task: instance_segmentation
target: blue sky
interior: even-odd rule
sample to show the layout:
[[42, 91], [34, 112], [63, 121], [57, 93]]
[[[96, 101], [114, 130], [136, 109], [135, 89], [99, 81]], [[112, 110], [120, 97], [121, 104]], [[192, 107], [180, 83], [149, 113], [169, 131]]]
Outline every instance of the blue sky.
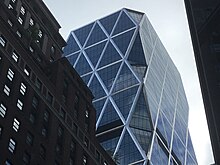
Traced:
[[91, 22], [121, 9], [125, 7], [146, 13], [146, 14], [161, 40], [181, 74], [190, 109], [189, 122], [189, 127], [191, 135], [199, 165], [206, 165], [214, 163], [213, 159], [205, 115], [202, 99], [198, 78], [189, 31], [187, 21], [183, 0], [136, 0], [138, 1], [130, 0], [79, 0], [81, 1], [73, 0], [58, 1], [50, 0], [43, 0], [61, 25], [60, 33], [64, 38], [66, 40], [71, 30], [73, 30]]

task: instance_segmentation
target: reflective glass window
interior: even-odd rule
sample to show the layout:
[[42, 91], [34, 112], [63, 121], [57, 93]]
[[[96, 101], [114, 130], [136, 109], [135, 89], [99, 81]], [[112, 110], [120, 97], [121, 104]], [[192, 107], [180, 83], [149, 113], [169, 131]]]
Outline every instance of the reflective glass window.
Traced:
[[92, 28], [94, 23], [92, 23], [88, 25], [78, 29], [74, 31], [74, 32], [78, 39], [81, 45], [83, 46]]
[[67, 41], [67, 46], [65, 46], [65, 48], [63, 50], [65, 56], [75, 52], [79, 50], [80, 49], [72, 34], [71, 33]]
[[117, 63], [108, 67], [102, 69], [98, 71], [98, 73], [105, 85], [108, 90], [110, 91], [111, 88], [114, 82], [116, 76], [118, 72], [119, 68], [121, 64], [121, 62]]
[[103, 31], [98, 24], [97, 22], [95, 25], [95, 26], [92, 31], [86, 44], [86, 46], [88, 46], [100, 41], [101, 41], [107, 38], [107, 37]]
[[100, 100], [93, 102], [93, 105], [96, 110], [96, 121], [98, 119], [104, 104], [106, 100], [107, 99], [104, 99]]
[[117, 12], [109, 16], [99, 20], [104, 27], [105, 29], [108, 33], [110, 35], [113, 28], [118, 17], [120, 12]]
[[84, 55], [82, 53], [80, 57], [80, 58], [77, 63], [75, 69], [76, 67], [76, 69], [80, 75], [82, 75], [92, 71], [92, 70]]
[[[113, 40], [123, 55], [125, 55], [126, 52], [128, 48], [130, 42], [134, 33], [134, 30], [130, 30], [132, 31], [129, 31], [125, 33], [119, 35], [113, 38]], [[136, 53], [136, 57], [137, 59], [137, 55]]]
[[129, 29], [135, 26], [135, 25], [126, 14], [125, 12], [122, 12], [118, 21], [114, 30], [113, 35], [117, 34], [121, 32]]
[[137, 86], [130, 88], [115, 94], [112, 96], [120, 111], [124, 117], [126, 120], [127, 118], [127, 117], [130, 111], [130, 109], [134, 101], [134, 99], [136, 95], [138, 88], [138, 86]]
[[99, 65], [99, 69], [101, 67], [117, 61], [122, 59], [121, 58], [121, 57], [117, 51], [114, 47], [111, 42], [108, 42], [107, 48], [106, 48], [101, 60]]
[[85, 50], [85, 51], [87, 55], [94, 67], [96, 67], [98, 61], [104, 48], [106, 44], [106, 41], [103, 42], [93, 46], [86, 49]]
[[95, 75], [94, 76], [89, 86], [89, 87], [93, 94], [95, 98], [96, 99], [106, 96], [106, 94], [100, 83]]

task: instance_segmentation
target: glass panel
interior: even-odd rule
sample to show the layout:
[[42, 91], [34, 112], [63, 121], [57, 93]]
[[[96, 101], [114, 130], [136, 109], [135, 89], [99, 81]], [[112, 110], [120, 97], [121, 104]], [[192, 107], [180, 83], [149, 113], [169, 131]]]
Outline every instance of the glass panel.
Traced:
[[121, 64], [121, 62], [120, 62], [118, 63], [117, 63], [108, 67], [102, 69], [98, 71], [98, 73], [100, 77], [104, 83], [107, 89], [110, 91], [110, 90], [112, 86], [116, 76], [118, 72], [119, 68]]
[[92, 70], [85, 57], [84, 58], [84, 54], [81, 54], [80, 58], [77, 63], [75, 69], [76, 67], [77, 72], [81, 75], [85, 74], [92, 71]]
[[85, 51], [90, 60], [94, 67], [96, 67], [98, 61], [100, 57], [105, 45], [106, 45], [106, 42], [101, 42], [103, 43], [98, 44], [87, 49]]
[[69, 54], [73, 53], [79, 50], [80, 49], [73, 36], [70, 34], [70, 36], [67, 42], [67, 46], [65, 46], [64, 50], [63, 48], [64, 56], [65, 56]]
[[126, 131], [122, 141], [120, 145], [119, 149], [116, 155], [115, 154], [115, 158], [117, 155], [120, 163], [118, 164], [126, 165], [131, 164], [129, 163], [135, 162], [139, 160], [142, 160], [143, 159], [140, 153], [135, 144], [131, 138], [128, 132]]
[[126, 9], [126, 10], [129, 15], [130, 16], [131, 16], [134, 21], [138, 24], [139, 24], [144, 14], [136, 11], [131, 11], [133, 10]]
[[102, 19], [100, 19], [101, 24], [102, 24], [110, 36], [110, 34], [114, 26], [120, 12], [115, 12], [117, 13], [112, 14], [109, 16]]
[[98, 24], [99, 23], [96, 23], [94, 29], [93, 29], [89, 38], [86, 44], [86, 46], [88, 46], [100, 41], [106, 39], [107, 37]]
[[93, 105], [96, 111], [96, 122], [98, 119], [100, 114], [106, 100], [107, 99], [103, 99], [98, 101], [93, 102]]
[[161, 165], [165, 163], [161, 162], [160, 156], [160, 152], [157, 138], [155, 137], [153, 145], [153, 147], [151, 156], [150, 160], [152, 164], [153, 162], [153, 165]]
[[186, 159], [187, 165], [197, 165], [198, 163], [191, 157], [189, 153], [187, 153], [187, 161]]
[[173, 138], [173, 143], [172, 150], [178, 159], [177, 161], [179, 161], [183, 164], [184, 164], [185, 154], [185, 148], [180, 139], [179, 138], [175, 132]]
[[94, 75], [93, 79], [92, 80], [90, 85], [89, 86], [89, 87], [93, 94], [95, 98], [96, 99], [106, 96], [106, 94], [101, 85], [96, 76]]
[[135, 25], [126, 14], [125, 12], [122, 12], [120, 17], [118, 21], [114, 30], [113, 35], [114, 35], [129, 29], [133, 27], [135, 27]]
[[70, 56], [67, 57], [67, 58], [70, 63], [70, 64], [74, 66], [75, 63], [80, 53], [75, 53], [77, 54], [74, 54]]
[[166, 132], [167, 138], [168, 147], [170, 147], [171, 141], [172, 131], [172, 127], [165, 116], [163, 115], [162, 115], [164, 126]]
[[159, 115], [157, 126], [157, 130], [158, 128], [157, 132], [159, 136], [163, 141], [163, 142], [167, 147], [168, 145], [166, 131], [164, 130], [166, 130], [164, 126], [163, 119], [161, 113]]
[[181, 140], [185, 145], [186, 141], [187, 131], [187, 126], [184, 122], [182, 118], [181, 118], [179, 113], [176, 113], [175, 124], [174, 128]]
[[143, 150], [144, 150], [147, 154], [148, 150], [151, 140], [152, 136], [152, 132], [147, 131], [136, 128], [133, 128], [132, 126], [131, 130], [137, 139]]
[[126, 120], [127, 118], [127, 117], [130, 111], [130, 109], [134, 101], [134, 99], [135, 97], [139, 86], [135, 86], [135, 87], [130, 88], [121, 92], [117, 93], [112, 96], [120, 111], [124, 117]]
[[115, 121], [120, 120], [120, 119], [117, 113], [110, 100], [108, 100], [108, 102], [104, 110], [104, 113], [99, 124], [99, 128], [100, 127], [107, 124], [112, 123]]
[[114, 47], [111, 42], [108, 42], [107, 48], [106, 49], [103, 55], [99, 65], [99, 68], [103, 66], [107, 65], [116, 61], [121, 60], [121, 57], [117, 51]]
[[83, 46], [88, 36], [90, 31], [91, 31], [92, 28], [94, 23], [92, 23], [88, 25], [78, 29], [74, 31], [74, 32], [82, 46]]
[[133, 74], [126, 64], [127, 63], [124, 63], [121, 71], [120, 72], [119, 76], [118, 76], [114, 86], [113, 92], [114, 92], [127, 88], [131, 86], [139, 83], [138, 81]]
[[136, 104], [135, 109], [132, 115], [132, 118], [130, 123], [130, 127], [138, 128], [138, 129], [151, 131], [153, 129], [152, 127], [151, 120], [148, 107], [146, 104], [147, 104], [147, 100], [146, 102], [144, 94], [142, 91], [139, 96], [139, 98]]
[[143, 49], [142, 43], [140, 38], [140, 34], [138, 33], [136, 37], [131, 50], [128, 57], [128, 60], [131, 65], [146, 66], [146, 64], [147, 66], [146, 61]]
[[134, 29], [132, 30], [117, 36], [113, 38], [113, 40], [123, 55], [125, 55], [126, 52], [128, 48], [130, 42], [134, 33]]
[[89, 75], [86, 75], [82, 77], [81, 77], [86, 84], [88, 84], [89, 81], [91, 77], [91, 74], [87, 74]]

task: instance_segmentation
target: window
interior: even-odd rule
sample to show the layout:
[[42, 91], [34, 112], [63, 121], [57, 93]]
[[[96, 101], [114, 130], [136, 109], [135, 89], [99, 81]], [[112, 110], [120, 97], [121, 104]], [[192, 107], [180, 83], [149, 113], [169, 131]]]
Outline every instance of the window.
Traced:
[[34, 96], [32, 101], [32, 105], [36, 110], [37, 108], [39, 103], [38, 99]]
[[14, 118], [13, 127], [13, 129], [17, 132], [18, 132], [20, 123], [16, 118]]
[[44, 145], [40, 145], [40, 153], [39, 151], [40, 156], [44, 159], [46, 155], [46, 149], [42, 146]]
[[7, 108], [1, 103], [0, 106], [0, 115], [4, 118], [5, 117]]
[[87, 165], [87, 158], [84, 154], [83, 159], [83, 165]]
[[18, 62], [19, 56], [15, 51], [13, 51], [12, 55], [12, 59], [13, 58], [15, 62]]
[[25, 165], [29, 165], [30, 163], [30, 159], [31, 157], [26, 151], [23, 155], [23, 164]]
[[8, 148], [11, 153], [14, 153], [16, 146], [16, 142], [11, 138], [10, 137], [9, 144]]
[[31, 71], [29, 67], [26, 65], [24, 69], [24, 73], [28, 76], [29, 76]]
[[23, 19], [20, 17], [18, 17], [18, 21], [22, 26], [23, 23]]
[[22, 36], [21, 32], [17, 30], [16, 33], [20, 39]]
[[23, 83], [21, 83], [20, 88], [20, 93], [23, 95], [25, 95], [26, 91], [26, 85]]
[[43, 37], [43, 33], [40, 29], [38, 32], [38, 37], [41, 39]]
[[60, 125], [58, 128], [58, 137], [62, 137], [63, 135], [63, 129]]
[[46, 137], [47, 135], [47, 130], [45, 126], [43, 126], [41, 132], [42, 136]]
[[17, 101], [17, 106], [21, 111], [23, 107], [23, 102], [19, 99]]
[[13, 129], [16, 131], [14, 132], [18, 132], [20, 123], [16, 118], [14, 118], [13, 127]]
[[64, 119], [65, 119], [66, 112], [61, 108], [60, 113], [61, 118]]
[[31, 26], [35, 25], [34, 24], [34, 20], [31, 18], [30, 17], [29, 24]]
[[29, 50], [33, 53], [34, 51], [33, 47], [29, 46]]
[[6, 95], [9, 96], [10, 92], [10, 88], [6, 85], [4, 86], [4, 90], [3, 90]]
[[6, 45], [6, 40], [1, 34], [0, 36], [0, 43], [4, 48]]
[[41, 90], [42, 86], [42, 82], [37, 78], [35, 82], [36, 87], [40, 90]]
[[43, 118], [45, 122], [48, 122], [49, 120], [49, 113], [46, 109], [44, 112], [44, 118]]
[[12, 163], [8, 160], [6, 160], [5, 163], [5, 165], [12, 165]]
[[49, 92], [47, 94], [47, 100], [50, 101], [48, 102], [52, 104], [53, 98], [52, 94]]
[[11, 20], [8, 20], [8, 23], [12, 28], [13, 24]]
[[30, 145], [31, 147], [33, 144], [33, 139], [34, 139], [33, 135], [29, 132], [28, 131], [26, 138], [26, 144]]
[[7, 77], [10, 81], [12, 81], [14, 76], [14, 73], [9, 67]]
[[25, 15], [26, 12], [24, 7], [22, 6], [21, 5], [20, 13], [23, 15]]
[[29, 117], [29, 121], [33, 124], [35, 123], [35, 116], [32, 112]]
[[3, 129], [1, 125], [0, 128], [0, 137], [2, 135]]

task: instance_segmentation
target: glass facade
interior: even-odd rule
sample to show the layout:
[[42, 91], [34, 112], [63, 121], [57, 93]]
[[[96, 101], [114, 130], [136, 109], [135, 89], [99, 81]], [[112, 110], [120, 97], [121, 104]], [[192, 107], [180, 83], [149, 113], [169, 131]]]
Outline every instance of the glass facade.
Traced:
[[127, 164], [138, 165], [146, 164], [157, 165], [180, 165], [197, 164], [196, 159], [188, 129], [188, 105], [180, 75], [145, 14], [127, 9], [123, 9], [117, 12], [71, 32], [67, 41], [68, 45], [64, 49], [64, 54], [75, 68], [93, 93], [95, 97], [93, 102], [97, 112], [96, 135], [102, 145], [118, 164], [127, 165]]

